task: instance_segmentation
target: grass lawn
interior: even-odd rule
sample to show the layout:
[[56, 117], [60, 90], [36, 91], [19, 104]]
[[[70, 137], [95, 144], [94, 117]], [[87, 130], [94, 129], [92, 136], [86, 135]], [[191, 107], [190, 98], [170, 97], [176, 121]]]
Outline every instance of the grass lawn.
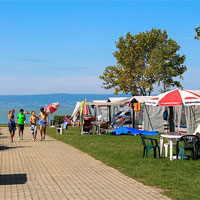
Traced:
[[[158, 187], [164, 190], [164, 194], [174, 199], [185, 200], [200, 199], [199, 193], [200, 189], [200, 160], [195, 161], [191, 160], [186, 160], [182, 161], [178, 160], [170, 161], [169, 158], [155, 159], [153, 157], [153, 151], [151, 150], [150, 158], [143, 158], [142, 156], [143, 148], [140, 136], [132, 136], [124, 135], [120, 136], [104, 135], [85, 135], [81, 136], [79, 127], [70, 127], [69, 130], [65, 130], [63, 135], [56, 135], [56, 132], [55, 128], [48, 128], [47, 132], [49, 136], [51, 136], [75, 147], [97, 159], [114, 168], [118, 170], [124, 174], [137, 180], [147, 185]], [[153, 138], [157, 138], [159, 141], [159, 135]]]

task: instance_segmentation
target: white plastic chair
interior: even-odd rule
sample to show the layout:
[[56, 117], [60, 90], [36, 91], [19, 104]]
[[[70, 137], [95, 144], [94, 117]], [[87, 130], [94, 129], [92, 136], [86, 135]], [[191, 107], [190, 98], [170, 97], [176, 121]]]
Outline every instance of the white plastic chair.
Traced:
[[61, 136], [62, 134], [63, 128], [63, 124], [61, 124], [60, 127], [57, 127], [56, 130], [57, 135], [59, 132]]

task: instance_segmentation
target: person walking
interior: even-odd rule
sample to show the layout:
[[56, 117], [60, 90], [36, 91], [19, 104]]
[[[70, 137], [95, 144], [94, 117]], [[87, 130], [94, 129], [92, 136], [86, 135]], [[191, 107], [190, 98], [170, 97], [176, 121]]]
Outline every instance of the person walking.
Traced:
[[32, 139], [36, 141], [37, 131], [37, 125], [36, 124], [38, 119], [35, 114], [35, 111], [32, 111], [32, 114], [30, 118], [31, 127]]
[[15, 134], [16, 127], [15, 123], [14, 114], [15, 110], [13, 109], [9, 111], [8, 118], [9, 122], [8, 120], [8, 124], [10, 135], [10, 143], [13, 143], [13, 139]]
[[20, 112], [17, 116], [17, 121], [19, 132], [19, 140], [23, 140], [23, 137], [24, 125], [26, 126], [26, 115], [24, 114], [24, 110], [22, 109], [20, 109]]
[[40, 130], [41, 137], [40, 141], [45, 140], [46, 132], [46, 128], [48, 125], [49, 118], [47, 113], [45, 111], [43, 107], [41, 107], [40, 110], [41, 111], [38, 116], [38, 120], [40, 116], [41, 118], [40, 122], [39, 120]]

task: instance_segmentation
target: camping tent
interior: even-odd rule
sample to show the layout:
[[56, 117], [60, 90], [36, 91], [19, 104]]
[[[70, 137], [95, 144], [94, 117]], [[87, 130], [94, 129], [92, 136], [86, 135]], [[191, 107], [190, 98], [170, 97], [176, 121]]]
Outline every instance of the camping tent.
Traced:
[[[181, 105], [183, 106], [177, 106], [173, 107], [174, 122], [175, 126], [175, 131], [179, 131], [181, 133], [194, 133], [195, 130], [200, 122], [200, 107], [199, 105], [191, 106], [185, 106]], [[144, 113], [144, 119], [149, 117], [149, 120], [145, 120], [144, 123], [144, 130], [154, 130], [162, 132], [164, 132], [166, 127], [163, 125], [167, 125], [167, 120], [166, 122], [163, 118], [163, 113], [166, 109], [170, 109], [168, 107], [152, 106], [146, 106], [146, 109]], [[196, 94], [200, 95], [200, 90], [187, 90]], [[181, 127], [180, 129], [177, 127]], [[180, 117], [177, 116], [182, 116]]]
[[86, 104], [92, 106], [94, 109], [95, 117], [99, 115], [102, 115], [103, 116], [103, 120], [106, 121], [111, 121], [112, 119], [112, 115], [113, 115], [111, 107], [116, 107], [120, 105], [118, 102], [107, 102], [106, 100], [102, 101], [98, 101], [96, 100], [92, 102], [86, 102]]
[[[194, 132], [197, 127], [199, 123], [200, 125], [200, 106], [188, 106], [190, 107], [185, 107], [186, 120], [187, 128], [187, 132], [191, 134], [194, 133]], [[193, 92], [199, 95], [200, 95], [200, 90], [187, 90]]]

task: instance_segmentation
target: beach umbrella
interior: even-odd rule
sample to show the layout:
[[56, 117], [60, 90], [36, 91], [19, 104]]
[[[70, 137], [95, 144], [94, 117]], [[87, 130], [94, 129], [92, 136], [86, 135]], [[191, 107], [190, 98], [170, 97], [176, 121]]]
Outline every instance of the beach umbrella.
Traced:
[[45, 112], [48, 114], [51, 114], [55, 112], [60, 106], [61, 105], [57, 102], [55, 103], [50, 104], [45, 108]]
[[85, 98], [84, 110], [83, 111], [83, 115], [91, 115], [91, 113], [90, 109], [88, 105], [86, 105], [87, 100]]
[[200, 105], [200, 97], [199, 95], [189, 91], [177, 89], [175, 90], [174, 90], [167, 92], [161, 94], [146, 101], [145, 103], [146, 105], [159, 106], [178, 106], [182, 105], [189, 106], [196, 105]]

